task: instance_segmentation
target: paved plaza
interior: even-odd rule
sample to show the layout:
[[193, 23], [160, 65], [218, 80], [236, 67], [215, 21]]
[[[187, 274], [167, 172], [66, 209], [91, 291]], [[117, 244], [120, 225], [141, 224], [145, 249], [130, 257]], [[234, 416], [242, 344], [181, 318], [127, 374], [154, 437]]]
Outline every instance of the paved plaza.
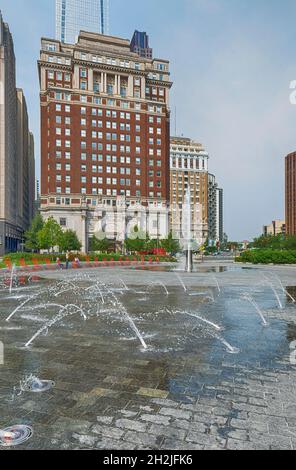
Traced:
[[[291, 300], [296, 294], [296, 267], [262, 267], [239, 266], [229, 262], [216, 261], [197, 265], [193, 274], [175, 271], [175, 266], [157, 266], [153, 268], [117, 267], [36, 273], [22, 285], [14, 285], [10, 294], [8, 282], [9, 274], [2, 274], [0, 290], [0, 340], [4, 345], [4, 364], [0, 366], [0, 429], [21, 424], [32, 426], [33, 434], [29, 440], [14, 449], [159, 449], [163, 450], [224, 449], [296, 449], [296, 349], [296, 304]], [[20, 385], [30, 375], [55, 382], [50, 390], [35, 394]]]

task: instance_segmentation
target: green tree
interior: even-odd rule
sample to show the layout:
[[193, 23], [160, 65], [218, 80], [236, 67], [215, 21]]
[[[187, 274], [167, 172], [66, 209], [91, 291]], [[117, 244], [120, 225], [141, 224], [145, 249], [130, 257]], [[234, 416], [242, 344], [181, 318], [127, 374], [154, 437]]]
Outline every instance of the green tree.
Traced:
[[125, 247], [128, 251], [133, 253], [138, 252], [145, 251], [147, 247], [147, 243], [149, 242], [149, 237], [146, 232], [144, 232], [138, 229], [138, 227], [134, 227], [134, 228], [130, 235], [125, 241], [124, 243]]
[[54, 251], [54, 247], [59, 246], [62, 238], [63, 232], [60, 226], [53, 217], [50, 217], [44, 224], [43, 228], [38, 232], [38, 245], [39, 249], [44, 249]]
[[40, 213], [37, 213], [33, 220], [32, 221], [30, 228], [25, 232], [25, 249], [33, 251], [37, 251], [39, 247], [38, 238], [38, 232], [43, 229], [44, 223], [43, 219]]
[[72, 230], [65, 230], [61, 235], [59, 239], [59, 246], [60, 250], [64, 252], [69, 251], [80, 251], [82, 245], [77, 236], [76, 232]]
[[160, 243], [161, 248], [165, 249], [167, 253], [171, 254], [175, 254], [179, 252], [180, 252], [180, 245], [178, 240], [174, 238], [173, 232], [171, 231], [166, 239], [161, 240]]
[[103, 253], [103, 252], [107, 252], [111, 245], [111, 242], [106, 238], [104, 238], [93, 236], [91, 240], [90, 241], [90, 251], [97, 251]]

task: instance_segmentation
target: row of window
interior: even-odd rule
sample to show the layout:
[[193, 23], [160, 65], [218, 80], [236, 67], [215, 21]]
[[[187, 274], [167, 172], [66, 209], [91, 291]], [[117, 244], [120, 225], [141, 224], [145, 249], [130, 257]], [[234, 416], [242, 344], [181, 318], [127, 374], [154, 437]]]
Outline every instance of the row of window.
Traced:
[[[118, 191], [115, 189], [108, 188], [104, 191], [103, 188], [92, 188], [92, 195], [102, 195], [106, 194], [108, 196], [119, 196], [117, 195], [129, 197], [131, 196], [131, 191], [126, 189], [126, 190], [121, 189], [123, 190]], [[59, 194], [65, 193], [66, 194], [71, 194], [71, 188], [66, 186], [65, 191], [62, 192], [62, 189], [59, 185], [56, 188], [56, 193]], [[163, 193], [159, 192], [154, 193], [154, 191], [150, 191], [149, 193], [149, 197], [154, 198], [154, 197], [161, 198]], [[86, 187], [81, 187], [80, 192], [82, 194], [87, 194], [87, 190]], [[140, 198], [141, 197], [141, 193], [140, 189], [135, 191], [135, 196]]]
[[[65, 92], [55, 92], [55, 99], [61, 101], [71, 101], [71, 93]], [[148, 105], [148, 112], [151, 112], [159, 114], [163, 113], [163, 108], [160, 106]], [[95, 97], [90, 97], [92, 99], [92, 103], [97, 105], [101, 105], [103, 103], [102, 102], [101, 98]], [[124, 109], [129, 109], [130, 107], [130, 103], [128, 102], [121, 101], [120, 103], [120, 107]], [[117, 101], [113, 99], [107, 99], [107, 106], [117, 106]], [[84, 95], [80, 95], [80, 101], [83, 103], [88, 103], [88, 96]], [[141, 104], [139, 103], [135, 103], [134, 106], [136, 110], [141, 110]], [[69, 112], [71, 111], [66, 111]]]
[[[105, 162], [115, 163], [120, 162], [120, 164], [124, 164], [131, 165], [131, 158], [123, 156], [118, 157], [109, 155], [106, 155]], [[91, 157], [93, 163], [97, 161], [102, 162], [105, 160], [104, 159], [102, 154], [95, 154], [93, 153]], [[157, 167], [162, 167], [162, 163], [161, 160], [155, 160], [149, 159], [149, 166], [153, 168], [156, 164]], [[87, 161], [87, 153], [81, 153], [81, 161]], [[139, 166], [141, 165], [141, 158], [136, 156], [135, 160], [135, 164]], [[56, 151], [56, 158], [61, 160], [62, 156], [62, 151]], [[71, 160], [71, 152], [65, 152], [65, 159]], [[86, 164], [81, 166], [82, 172], [87, 170]]]
[[[117, 163], [131, 165], [131, 158], [127, 156], [122, 156], [118, 157], [109, 155], [106, 155], [105, 159], [107, 163], [108, 162], [116, 164]], [[91, 156], [91, 160], [94, 162], [98, 161], [103, 163], [104, 159], [103, 154], [96, 154], [94, 152]], [[149, 159], [149, 167], [157, 166], [161, 168], [162, 164], [161, 160], [153, 160]], [[56, 154], [56, 159], [60, 159], [63, 157], [63, 153], [60, 151], [56, 151], [55, 156]], [[141, 166], [141, 157], [136, 157], [134, 161], [136, 165]], [[71, 152], [65, 152], [64, 155], [65, 159], [70, 160], [71, 158]], [[81, 153], [81, 161], [87, 161], [87, 153]], [[86, 172], [86, 165], [82, 165], [82, 170]]]
[[52, 80], [70, 82], [71, 80], [71, 73], [57, 72], [49, 70], [48, 69], [47, 74], [48, 80]]
[[[137, 62], [132, 62], [126, 59], [118, 59], [110, 57], [105, 57], [97, 55], [85, 53], [86, 52], [78, 53], [78, 57], [83, 60], [91, 61], [92, 62], [101, 64], [106, 63], [107, 65], [118, 66], [125, 68], [133, 68], [137, 70], [141, 70], [141, 64]], [[161, 63], [154, 63], [154, 69], [162, 72], [168, 70], [167, 64]], [[44, 47], [46, 51], [53, 52], [57, 52], [58, 48], [56, 44], [51, 43], [47, 43]], [[61, 64], [61, 57], [57, 56], [48, 56], [48, 61], [55, 61]]]
[[[121, 168], [113, 167], [106, 167], [105, 171], [108, 175], [108, 173], [117, 174], [119, 171], [119, 174], [124, 175], [131, 175], [131, 168], [119, 167]], [[104, 171], [103, 167], [101, 166], [92, 165], [92, 173], [103, 173]], [[154, 172], [154, 170], [150, 170], [148, 171], [148, 175], [149, 177], [153, 177], [156, 175], [159, 179], [161, 176], [161, 171]], [[63, 167], [61, 163], [57, 163], [56, 165], [56, 169], [57, 171], [61, 171]], [[135, 175], [137, 176], [141, 176], [141, 169], [136, 167], [135, 171]], [[65, 171], [71, 171], [71, 165], [69, 164], [64, 164]], [[87, 169], [86, 165], [81, 165], [81, 172], [85, 172], [88, 170]], [[50, 166], [48, 168], [50, 171]]]

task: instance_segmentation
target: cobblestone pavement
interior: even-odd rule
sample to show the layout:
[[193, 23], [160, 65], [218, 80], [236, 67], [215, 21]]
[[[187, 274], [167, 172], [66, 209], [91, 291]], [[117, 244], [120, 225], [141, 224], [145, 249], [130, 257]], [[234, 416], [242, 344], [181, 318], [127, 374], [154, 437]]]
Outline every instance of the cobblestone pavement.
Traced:
[[[89, 275], [98, 277], [119, 290], [122, 278], [128, 287], [116, 295], [135, 321], [149, 347], [144, 351], [115, 305], [102, 304], [98, 315], [90, 315], [85, 322], [78, 318], [65, 319], [35, 341], [32, 348], [24, 348], [24, 343], [57, 312], [52, 307], [42, 308], [42, 301], [36, 299], [19, 311], [8, 324], [4, 318], [22, 301], [10, 298], [7, 291], [0, 291], [0, 339], [5, 345], [5, 362], [0, 368], [0, 428], [19, 423], [31, 425], [35, 431], [33, 437], [18, 449], [167, 449], [171, 450], [218, 449], [296, 449], [296, 366], [291, 363], [293, 343], [296, 339], [296, 308], [289, 297], [282, 290], [275, 276], [279, 276], [290, 295], [295, 294], [295, 269], [289, 268], [257, 269], [218, 271], [213, 279], [213, 265], [209, 265], [209, 271], [190, 275], [180, 274], [184, 287], [174, 273], [138, 271], [124, 269], [93, 272]], [[39, 394], [24, 392], [11, 400], [12, 391], [23, 376], [32, 372], [40, 378], [55, 380], [55, 386], [51, 391]], [[263, 327], [255, 309], [241, 298], [246, 291], [258, 303], [268, 323], [267, 327]], [[57, 303], [77, 302], [83, 307], [89, 301], [67, 291]], [[224, 328], [218, 333], [211, 327], [184, 313], [196, 314]], [[239, 354], [229, 354], [221, 338], [240, 350]], [[283, 305], [281, 310], [270, 286], [271, 280]], [[42, 281], [28, 287], [33, 295], [43, 285]], [[169, 292], [167, 296], [159, 283], [164, 282]], [[73, 280], [74, 273], [64, 274]], [[52, 272], [49, 277], [62, 276]]]

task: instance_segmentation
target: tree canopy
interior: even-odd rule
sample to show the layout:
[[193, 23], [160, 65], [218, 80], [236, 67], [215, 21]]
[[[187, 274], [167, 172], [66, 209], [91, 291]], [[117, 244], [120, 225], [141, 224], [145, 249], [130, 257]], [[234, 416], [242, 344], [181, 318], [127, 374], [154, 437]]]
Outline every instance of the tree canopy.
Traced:
[[39, 249], [38, 232], [43, 229], [44, 223], [44, 222], [42, 217], [40, 213], [37, 213], [32, 221], [30, 228], [25, 233], [25, 246], [27, 250], [36, 251]]

